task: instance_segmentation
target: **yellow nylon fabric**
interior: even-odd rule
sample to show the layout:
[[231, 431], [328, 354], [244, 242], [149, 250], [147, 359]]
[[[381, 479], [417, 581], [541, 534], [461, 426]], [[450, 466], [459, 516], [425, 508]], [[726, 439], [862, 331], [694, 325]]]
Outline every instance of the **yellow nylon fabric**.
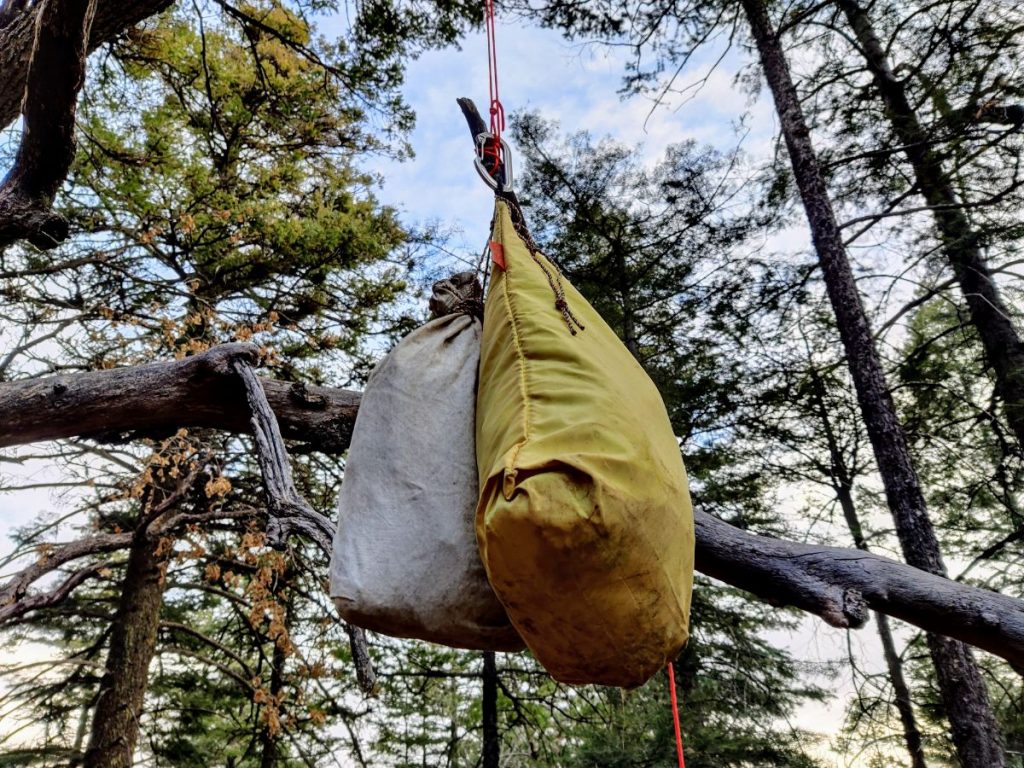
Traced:
[[[679, 653], [687, 640], [694, 551], [693, 520], [683, 460], [663, 402], [654, 384], [595, 309], [562, 277], [567, 303], [586, 329], [571, 336], [548, 281], [514, 229], [507, 204], [497, 202], [493, 239], [503, 245], [506, 270], [494, 269], [486, 302], [477, 404], [477, 455], [481, 492], [476, 518], [478, 544], [491, 584], [529, 648], [555, 679], [573, 684], [593, 683], [626, 687], [640, 685]], [[553, 275], [555, 268], [536, 254]]]

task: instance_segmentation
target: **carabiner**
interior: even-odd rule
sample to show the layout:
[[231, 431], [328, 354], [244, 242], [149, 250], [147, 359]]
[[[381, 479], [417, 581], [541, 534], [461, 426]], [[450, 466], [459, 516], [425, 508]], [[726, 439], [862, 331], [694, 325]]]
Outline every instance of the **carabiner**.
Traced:
[[495, 158], [494, 175], [484, 162], [485, 157], [494, 157], [487, 152], [488, 146], [493, 144], [495, 140], [494, 135], [488, 132], [482, 132], [476, 136], [476, 149], [474, 162], [477, 172], [489, 187], [498, 192], [511, 192], [513, 187], [513, 172], [510, 147], [504, 139], [500, 139], [500, 156]]

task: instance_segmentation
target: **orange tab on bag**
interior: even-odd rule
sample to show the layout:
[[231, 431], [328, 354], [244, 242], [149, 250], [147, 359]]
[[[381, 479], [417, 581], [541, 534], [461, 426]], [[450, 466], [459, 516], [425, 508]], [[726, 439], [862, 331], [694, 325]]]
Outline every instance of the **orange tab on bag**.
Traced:
[[503, 245], [499, 242], [492, 240], [488, 243], [491, 253], [492, 260], [502, 271], [506, 271], [506, 265]]

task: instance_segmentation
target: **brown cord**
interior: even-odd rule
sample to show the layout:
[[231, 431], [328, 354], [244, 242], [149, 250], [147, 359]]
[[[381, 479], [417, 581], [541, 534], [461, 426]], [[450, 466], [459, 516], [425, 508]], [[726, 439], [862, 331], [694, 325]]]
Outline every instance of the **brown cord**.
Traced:
[[482, 300], [475, 298], [473, 299], [465, 299], [459, 302], [452, 307], [450, 314], [465, 314], [476, 318], [482, 322], [484, 314], [484, 304]]
[[552, 269], [547, 266], [539, 257], [544, 255], [533, 239], [527, 228], [524, 215], [515, 197], [511, 195], [499, 194], [499, 198], [505, 201], [509, 206], [513, 227], [526, 246], [532, 258], [544, 274], [555, 298], [554, 306], [562, 315], [568, 329], [573, 336], [577, 335], [577, 329], [582, 332], [585, 328], [571, 310], [566, 299], [560, 271], [553, 261], [545, 257]]

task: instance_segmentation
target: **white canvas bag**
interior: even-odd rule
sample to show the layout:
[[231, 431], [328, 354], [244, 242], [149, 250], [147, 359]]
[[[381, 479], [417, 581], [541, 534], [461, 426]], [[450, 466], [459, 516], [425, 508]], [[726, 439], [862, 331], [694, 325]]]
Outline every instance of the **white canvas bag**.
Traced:
[[330, 593], [342, 617], [358, 626], [393, 636], [416, 638], [461, 648], [516, 651], [524, 646], [491, 589], [480, 560], [474, 527], [478, 485], [475, 450], [475, 392], [480, 350], [481, 289], [473, 273], [461, 273], [436, 284], [430, 306], [437, 317], [404, 338], [375, 369], [367, 382], [355, 424], [339, 501], [339, 516], [330, 567]]

